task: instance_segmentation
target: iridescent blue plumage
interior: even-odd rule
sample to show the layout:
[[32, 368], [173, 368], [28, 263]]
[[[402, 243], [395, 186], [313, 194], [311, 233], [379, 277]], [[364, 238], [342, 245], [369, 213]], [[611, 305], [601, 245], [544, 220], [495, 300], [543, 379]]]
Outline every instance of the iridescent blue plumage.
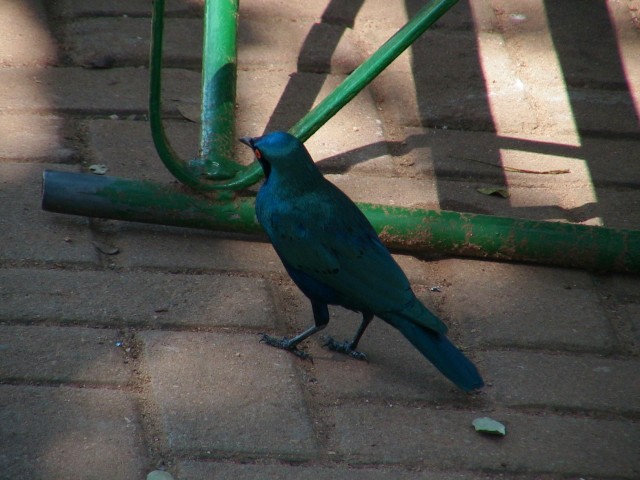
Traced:
[[363, 313], [363, 322], [353, 341], [342, 344], [330, 340], [327, 346], [359, 358], [365, 358], [356, 349], [361, 336], [375, 314], [402, 332], [405, 337], [448, 378], [463, 390], [470, 391], [481, 387], [483, 382], [475, 367], [445, 336], [448, 327], [416, 298], [404, 273], [381, 242], [370, 223], [353, 202], [340, 190], [322, 176], [302, 143], [285, 132], [275, 132], [258, 138], [245, 138], [241, 140], [253, 149], [265, 172], [265, 180], [256, 197], [256, 214], [291, 278], [311, 301], [315, 325], [294, 338], [277, 339], [264, 335], [264, 341], [272, 345], [290, 350], [301, 356], [306, 355], [295, 348], [298, 343], [326, 326], [329, 320], [327, 304], [338, 305]]

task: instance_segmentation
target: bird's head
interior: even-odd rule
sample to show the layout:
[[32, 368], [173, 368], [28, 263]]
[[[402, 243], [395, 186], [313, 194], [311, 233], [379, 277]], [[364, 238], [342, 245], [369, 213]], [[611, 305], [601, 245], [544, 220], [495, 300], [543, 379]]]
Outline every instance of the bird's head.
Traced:
[[320, 173], [303, 144], [294, 136], [286, 132], [276, 131], [260, 137], [244, 137], [239, 140], [251, 148], [262, 167], [267, 180], [273, 172], [288, 179], [306, 180], [317, 177], [321, 177]]

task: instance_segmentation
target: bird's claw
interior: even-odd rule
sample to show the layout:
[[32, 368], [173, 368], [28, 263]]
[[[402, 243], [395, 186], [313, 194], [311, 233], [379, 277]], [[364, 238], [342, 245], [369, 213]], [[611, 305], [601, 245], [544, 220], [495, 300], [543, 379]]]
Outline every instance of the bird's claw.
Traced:
[[348, 355], [355, 359], [360, 360], [368, 361], [367, 357], [364, 353], [357, 351], [352, 348], [353, 343], [348, 341], [340, 342], [335, 341], [332, 337], [326, 337], [325, 342], [323, 346], [330, 350]]
[[300, 350], [286, 337], [282, 337], [280, 338], [271, 336], [267, 334], [260, 333], [260, 342], [278, 348], [288, 351], [294, 354], [300, 358], [304, 360], [309, 360], [313, 362], [312, 356], [304, 351]]

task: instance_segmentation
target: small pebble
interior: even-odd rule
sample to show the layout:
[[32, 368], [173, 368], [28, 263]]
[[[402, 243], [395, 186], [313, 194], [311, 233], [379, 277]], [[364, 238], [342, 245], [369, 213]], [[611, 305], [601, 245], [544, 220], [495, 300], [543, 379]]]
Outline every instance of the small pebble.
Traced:
[[147, 475], [146, 480], [174, 480], [174, 478], [169, 472], [157, 470], [151, 472]]

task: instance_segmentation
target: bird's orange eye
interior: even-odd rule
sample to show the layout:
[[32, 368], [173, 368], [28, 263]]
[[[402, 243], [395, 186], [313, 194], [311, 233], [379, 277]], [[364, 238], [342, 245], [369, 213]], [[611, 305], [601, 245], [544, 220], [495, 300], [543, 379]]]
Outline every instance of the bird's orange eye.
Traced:
[[262, 156], [260, 151], [258, 149], [254, 149], [254, 153], [257, 159], [261, 159]]

